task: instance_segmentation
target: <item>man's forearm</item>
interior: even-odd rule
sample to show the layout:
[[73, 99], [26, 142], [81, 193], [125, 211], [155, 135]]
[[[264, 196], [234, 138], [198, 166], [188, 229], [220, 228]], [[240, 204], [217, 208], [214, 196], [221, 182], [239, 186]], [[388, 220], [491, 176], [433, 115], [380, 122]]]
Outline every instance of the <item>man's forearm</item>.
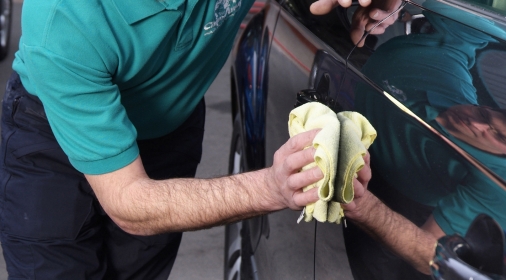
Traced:
[[213, 179], [181, 179], [153, 180], [147, 177], [140, 156], [125, 167], [109, 173], [96, 175], [85, 175], [106, 213], [123, 229], [131, 234], [146, 235], [172, 231], [182, 231], [205, 228], [286, 208], [299, 209], [318, 200], [317, 189], [312, 189], [303, 193], [303, 188], [314, 183], [323, 178], [323, 172], [317, 167], [302, 171], [299, 170], [314, 161], [315, 148], [305, 148], [311, 145], [312, 141], [319, 130], [313, 130], [293, 136], [275, 153], [272, 166], [262, 170]]
[[270, 200], [264, 180], [266, 169], [234, 176], [209, 179], [179, 179], [159, 180], [143, 179], [136, 181], [124, 188], [111, 209], [115, 209], [111, 216], [119, 226], [128, 232], [140, 235], [148, 235], [171, 231], [183, 231], [206, 228], [266, 213], [280, 209], [280, 207]]
[[376, 239], [384, 244], [395, 253], [408, 262], [419, 271], [426, 274], [430, 274], [430, 268], [429, 263], [433, 257], [437, 240], [431, 233], [420, 228], [399, 214], [393, 211], [384, 204], [370, 192], [366, 191], [363, 196], [359, 198], [356, 202], [359, 208], [358, 211], [354, 211], [348, 215], [356, 224]]

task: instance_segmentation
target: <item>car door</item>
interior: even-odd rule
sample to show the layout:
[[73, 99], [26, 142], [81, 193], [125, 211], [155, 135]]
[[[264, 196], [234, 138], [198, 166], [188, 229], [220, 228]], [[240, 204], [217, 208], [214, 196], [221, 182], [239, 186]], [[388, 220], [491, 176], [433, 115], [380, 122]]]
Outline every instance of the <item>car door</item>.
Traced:
[[[484, 146], [476, 138], [454, 133], [457, 129], [447, 128], [433, 120], [454, 108], [487, 108], [492, 112], [503, 112], [506, 107], [504, 91], [505, 87], [504, 64], [506, 57], [504, 22], [489, 20], [498, 14], [492, 12], [498, 6], [491, 2], [482, 6], [489, 10], [480, 15], [475, 6], [465, 6], [458, 9], [441, 3], [417, 1], [404, 7], [398, 16], [398, 21], [383, 34], [372, 37], [369, 46], [372, 52], [361, 60], [354, 60], [357, 56], [352, 53], [348, 55], [346, 79], [337, 79], [342, 82], [338, 90], [330, 89], [329, 94], [333, 99], [345, 94], [347, 98], [339, 102], [341, 109], [358, 111], [367, 117], [378, 131], [378, 137], [371, 149], [373, 177], [369, 187], [384, 201], [418, 226], [422, 225], [430, 213], [439, 205], [458, 208], [456, 200], [482, 202], [475, 214], [483, 211], [504, 223], [505, 182], [504, 153], [504, 115], [494, 124], [491, 120], [486, 131], [503, 130], [495, 132], [500, 142], [497, 149]], [[318, 223], [315, 244], [315, 279], [330, 279], [342, 273], [342, 261], [336, 253], [343, 248], [333, 225]], [[413, 211], [418, 203], [408, 201], [401, 203], [391, 201], [401, 196], [390, 196], [398, 190], [407, 196], [411, 191], [405, 189], [426, 186], [417, 196], [427, 207], [425, 212]], [[462, 235], [473, 219], [456, 214], [455, 219], [449, 218], [448, 225], [440, 225], [447, 232], [456, 232]], [[347, 253], [355, 274], [369, 266], [377, 265], [358, 259], [364, 257], [355, 251], [356, 245]], [[341, 61], [331, 55], [323, 57], [327, 62], [314, 62], [316, 70], [339, 69]], [[361, 232], [344, 227], [345, 235], [353, 242]], [[363, 253], [374, 254], [366, 248], [370, 243], [362, 243]], [[346, 13], [349, 20], [354, 9], [349, 9]], [[472, 123], [471, 116], [467, 116], [466, 122]], [[329, 74], [331, 80], [336, 75]]]
[[[268, 60], [268, 89], [266, 110], [265, 143], [266, 166], [271, 166], [273, 153], [288, 139], [287, 128], [287, 120], [288, 114], [295, 101], [294, 97], [296, 92], [302, 88], [307, 87], [308, 76], [314, 54], [311, 44], [298, 40], [303, 39], [305, 30], [294, 30], [289, 28], [297, 27], [296, 22], [290, 22], [290, 16], [282, 8], [274, 32]], [[305, 223], [297, 224], [298, 213], [291, 210], [283, 210], [263, 217], [268, 234], [262, 236], [255, 254], [257, 259], [259, 279], [283, 279], [290, 275], [297, 275], [297, 279], [313, 279], [314, 274], [313, 263], [315, 223]], [[286, 116], [284, 119], [275, 116]], [[273, 5], [281, 6], [273, 1]], [[289, 29], [291, 33], [286, 33]]]
[[[274, 32], [268, 60], [268, 87], [265, 129], [265, 158], [267, 166], [271, 165], [274, 152], [289, 138], [287, 124], [289, 112], [293, 109], [297, 92], [307, 89], [316, 88], [320, 84], [320, 90], [326, 90], [330, 81], [325, 75], [315, 77], [314, 61], [328, 50], [338, 57], [314, 32], [318, 27], [326, 24], [314, 25], [324, 19], [334, 21], [330, 17], [316, 17], [309, 14], [309, 7], [310, 1], [285, 1], [271, 4], [279, 5], [281, 9]], [[264, 216], [264, 227], [268, 229], [268, 235], [263, 235], [255, 254], [257, 261], [259, 279], [287, 279], [288, 275], [297, 279], [313, 279], [315, 275], [314, 264], [315, 237], [316, 223], [296, 222], [300, 213], [290, 210], [285, 210]], [[350, 273], [345, 272], [346, 262], [340, 279], [350, 279]], [[343, 53], [352, 46], [348, 38], [346, 45], [341, 48]], [[344, 249], [341, 245], [340, 257], [346, 260]], [[334, 228], [338, 234], [342, 230], [336, 224]], [[342, 66], [345, 59], [340, 59]]]

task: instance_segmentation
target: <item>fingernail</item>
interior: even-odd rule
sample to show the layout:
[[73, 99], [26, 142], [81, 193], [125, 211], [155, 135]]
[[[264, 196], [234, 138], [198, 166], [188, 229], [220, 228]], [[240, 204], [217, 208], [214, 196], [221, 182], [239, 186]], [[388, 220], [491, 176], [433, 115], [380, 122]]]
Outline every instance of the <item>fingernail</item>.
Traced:
[[374, 19], [376, 19], [378, 15], [378, 11], [371, 17]]
[[317, 168], [317, 176], [321, 178], [325, 177], [324, 176], [324, 174], [320, 168]]
[[364, 7], [369, 6], [371, 2], [370, 0], [359, 0], [360, 5]]

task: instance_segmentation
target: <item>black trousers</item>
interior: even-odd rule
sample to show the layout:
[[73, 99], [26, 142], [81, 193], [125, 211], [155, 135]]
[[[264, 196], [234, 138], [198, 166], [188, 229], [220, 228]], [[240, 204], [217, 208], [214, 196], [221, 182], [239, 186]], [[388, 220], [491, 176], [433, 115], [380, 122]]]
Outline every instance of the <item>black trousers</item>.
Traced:
[[[48, 123], [42, 104], [38, 98], [26, 92], [15, 72], [8, 81], [2, 109], [0, 180], [0, 236], [9, 279], [167, 279], [174, 263], [183, 233], [172, 233], [146, 237], [127, 234], [114, 224], [101, 207], [83, 174], [74, 169], [56, 141]], [[201, 155], [205, 116], [205, 105], [203, 99], [188, 120], [175, 131], [161, 138], [138, 141], [142, 160], [148, 175], [155, 180], [176, 177], [194, 177]]]

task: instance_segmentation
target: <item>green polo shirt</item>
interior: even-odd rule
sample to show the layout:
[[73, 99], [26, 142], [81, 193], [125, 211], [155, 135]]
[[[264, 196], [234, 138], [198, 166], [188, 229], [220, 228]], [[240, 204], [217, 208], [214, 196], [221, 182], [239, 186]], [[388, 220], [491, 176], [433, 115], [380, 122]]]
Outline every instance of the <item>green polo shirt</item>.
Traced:
[[113, 171], [128, 165], [139, 155], [136, 139], [148, 139], [162, 136], [176, 129], [192, 112], [222, 67], [227, 58], [240, 24], [254, 0], [24, 0], [22, 14], [22, 35], [12, 68], [18, 72], [27, 91], [39, 97], [43, 104], [50, 124], [57, 140], [75, 168], [86, 174], [101, 174]]

